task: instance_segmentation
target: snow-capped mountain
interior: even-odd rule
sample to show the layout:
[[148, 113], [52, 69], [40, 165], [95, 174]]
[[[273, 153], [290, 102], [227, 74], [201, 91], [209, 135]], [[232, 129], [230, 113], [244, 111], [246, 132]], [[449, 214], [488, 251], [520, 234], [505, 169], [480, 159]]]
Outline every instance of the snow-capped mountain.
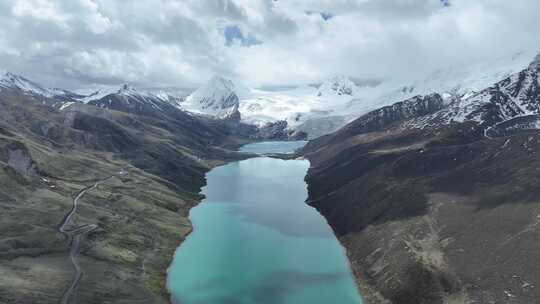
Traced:
[[[15, 88], [25, 92], [56, 99], [58, 107], [67, 108], [73, 102], [78, 102], [125, 111], [144, 113], [153, 110], [162, 111], [165, 105], [174, 107], [191, 112], [221, 118], [237, 120], [260, 127], [281, 121], [286, 121], [288, 130], [306, 131], [312, 138], [334, 131], [357, 118], [373, 110], [419, 95], [423, 96], [438, 92], [446, 103], [461, 102], [457, 111], [463, 115], [455, 115], [452, 119], [474, 115], [474, 111], [469, 109], [478, 107], [479, 103], [489, 103], [491, 95], [482, 90], [487, 87], [521, 71], [530, 63], [535, 54], [521, 52], [498, 58], [472, 64], [455, 65], [435, 71], [423, 78], [412, 81], [408, 80], [390, 79], [369, 85], [357, 85], [348, 76], [337, 76], [324, 81], [318, 88], [308, 85], [279, 90], [249, 89], [222, 77], [214, 77], [187, 97], [185, 91], [179, 93], [173, 90], [138, 90], [126, 85], [122, 87], [104, 87], [96, 90], [72, 91], [57, 89], [48, 89], [23, 77], [8, 73], [2, 74], [0, 78], [0, 88]], [[502, 115], [512, 116], [514, 112], [524, 116], [529, 108], [519, 108], [519, 101], [514, 109], [511, 105]], [[514, 83], [524, 76], [525, 81], [531, 81], [531, 74], [511, 77], [507, 82]], [[540, 58], [536, 57], [528, 70], [540, 65]], [[501, 89], [508, 87], [501, 84]]]
[[355, 133], [365, 133], [382, 129], [386, 126], [395, 122], [426, 115], [440, 110], [445, 107], [445, 103], [441, 95], [434, 93], [426, 96], [416, 96], [405, 100], [370, 112], [345, 127], [344, 130], [355, 129]]
[[430, 114], [436, 113], [447, 106], [441, 95], [435, 93], [423, 96], [419, 95], [369, 112], [354, 120], [330, 135], [321, 137], [315, 140], [316, 144], [311, 143], [309, 147], [313, 149], [316, 145], [321, 146], [326, 145], [332, 142], [336, 143], [352, 136], [372, 132], [380, 131], [394, 124], [416, 118], [423, 117]]
[[274, 122], [284, 120], [288, 122], [289, 127], [297, 125], [304, 119], [304, 115], [314, 110], [319, 106], [320, 100], [316, 97], [317, 89], [309, 86], [301, 87], [280, 91], [268, 91], [256, 89], [252, 89], [248, 97], [240, 100], [240, 106], [239, 110], [242, 116], [242, 121], [260, 126], [262, 126], [270, 122]]
[[[382, 132], [378, 135], [366, 138], [387, 138], [403, 136], [414, 134], [440, 134], [442, 130], [459, 130], [461, 136], [482, 137], [482, 135], [488, 138], [510, 135], [515, 133], [530, 132], [537, 135], [540, 128], [540, 54], [538, 54], [526, 68], [503, 79], [469, 96], [452, 99], [444, 99], [442, 95], [437, 93], [425, 95], [420, 95], [373, 110], [350, 122], [346, 125], [330, 135], [321, 137], [310, 143], [308, 149], [315, 151], [329, 145], [338, 145], [358, 135], [373, 132]], [[414, 133], [413, 129], [422, 129], [427, 132]], [[355, 144], [363, 143], [365, 139]], [[461, 125], [466, 122], [470, 125]]]
[[528, 65], [535, 54], [524, 52], [519, 52], [496, 58], [473, 63], [465, 63], [437, 69], [426, 76], [415, 80], [405, 79], [387, 79], [376, 84], [360, 86], [355, 84], [351, 79], [345, 76], [337, 76], [324, 81], [319, 88], [308, 86], [293, 89], [278, 91], [253, 90], [248, 98], [240, 100], [240, 110], [243, 121], [260, 125], [273, 121], [286, 120], [290, 128], [308, 132], [312, 138], [334, 131], [364, 114], [379, 108], [420, 95], [424, 96], [434, 93], [439, 93], [447, 104], [458, 99], [466, 99], [485, 88], [522, 70]]
[[0, 75], [0, 88], [12, 89], [16, 89], [24, 92], [30, 94], [56, 99], [61, 102], [80, 102], [87, 103], [92, 100], [96, 100], [115, 92], [115, 90], [109, 89], [104, 89], [88, 92], [76, 92], [58, 88], [46, 88], [37, 83], [19, 75], [14, 74], [10, 72], [5, 72]]
[[[354, 97], [345, 103], [333, 102], [332, 107], [328, 107], [325, 115], [313, 115], [309, 113], [304, 114], [305, 120], [295, 128], [309, 132], [313, 138], [336, 130], [340, 127], [373, 110], [420, 95], [428, 95], [434, 93], [439, 93], [447, 103], [457, 100], [466, 99], [487, 87], [510, 76], [526, 68], [535, 54], [528, 52], [518, 52], [497, 58], [471, 63], [465, 63], [458, 65], [454, 65], [439, 69], [422, 78], [414, 80], [387, 79], [374, 86], [365, 86], [359, 87]], [[319, 127], [315, 132], [311, 131], [314, 125], [328, 126], [325, 128]]]
[[236, 86], [232, 81], [221, 77], [215, 76], [202, 86], [186, 98], [185, 102], [181, 103], [181, 107], [189, 111], [214, 116], [220, 118], [224, 118], [239, 117], [238, 109], [240, 104]]
[[79, 99], [80, 102], [99, 107], [137, 114], [149, 115], [153, 116], [165, 111], [170, 111], [174, 105], [173, 101], [176, 101], [171, 97], [163, 94], [159, 96], [150, 92], [144, 91], [140, 91], [129, 85], [125, 84], [122, 87], [116, 90], [101, 90]]
[[185, 101], [187, 95], [184, 90], [170, 89], [157, 89], [153, 90], [147, 91], [154, 96], [175, 106], [179, 108], [181, 107], [181, 103]]
[[18, 89], [24, 92], [41, 95], [47, 97], [51, 97], [57, 94], [62, 94], [61, 90], [56, 89], [47, 89], [42, 87], [38, 84], [21, 76], [14, 74], [10, 72], [3, 72], [0, 76], [0, 88]]
[[341, 76], [336, 76], [329, 79], [320, 85], [317, 95], [319, 97], [325, 97], [346, 96], [353, 97], [358, 92], [358, 88], [354, 82], [348, 77], [343, 75], [339, 75]]
[[[120, 87], [103, 87], [96, 89], [84, 89], [72, 91], [61, 89], [49, 89], [23, 77], [9, 72], [0, 73], [0, 89], [18, 90], [25, 93], [49, 98], [58, 109], [64, 110], [77, 103], [81, 103], [131, 113], [149, 115], [159, 115], [167, 111], [175, 113], [179, 110], [184, 110], [185, 90], [175, 89], [138, 90], [132, 86], [125, 84]], [[211, 104], [211, 99], [205, 99], [202, 108], [207, 111], [192, 111], [204, 114], [209, 114], [221, 118], [229, 118], [239, 114], [237, 110], [238, 106], [238, 98], [232, 90], [232, 82], [216, 77], [210, 85], [214, 87], [214, 98], [220, 94], [225, 97], [219, 99], [223, 108], [217, 111], [218, 103]]]
[[134, 97], [141, 99], [148, 98], [154, 99], [157, 98], [171, 103], [172, 104], [179, 104], [183, 99], [183, 94], [179, 91], [162, 89], [146, 90], [139, 90], [128, 84], [125, 84], [120, 87], [104, 87], [97, 89], [84, 89], [75, 91], [78, 96], [74, 97], [77, 101], [87, 104], [92, 101], [98, 100], [110, 94], [121, 94]]
[[317, 118], [328, 120], [328, 118], [343, 113], [340, 109], [345, 109], [356, 96], [360, 92], [360, 88], [348, 76], [336, 76], [325, 81], [318, 87], [307, 85], [289, 89], [276, 91], [269, 91], [253, 89], [247, 98], [240, 100], [240, 110], [243, 121], [261, 126], [269, 122], [284, 120], [288, 123], [289, 127], [293, 129], [301, 125], [310, 119]]
[[104, 88], [94, 89], [87, 89], [79, 90], [75, 91], [81, 96], [75, 99], [78, 101], [86, 104], [94, 100], [98, 100], [110, 94], [118, 93], [117, 92], [121, 89], [117, 88], [107, 87], [102, 87]]
[[517, 117], [536, 116], [540, 114], [540, 55], [539, 53], [527, 68], [504, 79], [469, 97], [456, 100], [444, 109], [432, 115], [426, 117], [420, 118], [408, 123], [409, 126], [418, 127], [425, 127], [455, 122], [474, 121], [487, 129]]
[[[408, 98], [418, 95], [424, 95], [436, 92], [442, 95], [444, 99], [455, 98], [466, 98], [479, 91], [505, 78], [526, 68], [536, 54], [529, 52], [518, 52], [491, 59], [482, 60], [472, 63], [468, 62], [449, 66], [437, 69], [429, 74], [425, 77], [411, 81], [393, 80], [392, 79], [382, 82], [380, 86], [376, 87], [371, 97], [373, 102], [384, 105]], [[362, 92], [363, 96], [370, 97], [366, 92]]]

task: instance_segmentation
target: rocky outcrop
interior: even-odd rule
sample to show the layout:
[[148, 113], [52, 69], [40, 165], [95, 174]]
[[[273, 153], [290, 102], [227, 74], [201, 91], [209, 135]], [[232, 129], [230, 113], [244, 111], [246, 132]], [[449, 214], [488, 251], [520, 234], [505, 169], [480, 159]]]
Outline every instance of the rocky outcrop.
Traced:
[[32, 176], [37, 176], [37, 167], [31, 157], [25, 149], [8, 149], [8, 160], [7, 162], [8, 166], [12, 168], [17, 172], [23, 176], [27, 177]]
[[297, 131], [288, 129], [288, 123], [283, 120], [275, 122], [270, 122], [259, 128], [255, 134], [250, 137], [257, 140], [304, 140], [307, 138], [307, 134], [302, 131]]

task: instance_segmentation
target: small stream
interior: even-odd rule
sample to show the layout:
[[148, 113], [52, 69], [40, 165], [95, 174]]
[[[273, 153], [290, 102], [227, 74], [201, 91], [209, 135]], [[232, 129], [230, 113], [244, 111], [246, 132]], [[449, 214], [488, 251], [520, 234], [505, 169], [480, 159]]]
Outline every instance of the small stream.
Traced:
[[[362, 304], [344, 251], [323, 217], [314, 209], [306, 204], [307, 187], [304, 181], [309, 165], [308, 160], [283, 160], [264, 157], [258, 157], [215, 168], [207, 174], [207, 186], [201, 191], [207, 197], [196, 207], [191, 210], [190, 217], [195, 229], [177, 250], [168, 275], [168, 287], [172, 295], [172, 303], [185, 304], [303, 304], [326, 304], [330, 303], [349, 304]], [[286, 153], [302, 146], [305, 142], [267, 142], [243, 146], [242, 151], [260, 153]]]

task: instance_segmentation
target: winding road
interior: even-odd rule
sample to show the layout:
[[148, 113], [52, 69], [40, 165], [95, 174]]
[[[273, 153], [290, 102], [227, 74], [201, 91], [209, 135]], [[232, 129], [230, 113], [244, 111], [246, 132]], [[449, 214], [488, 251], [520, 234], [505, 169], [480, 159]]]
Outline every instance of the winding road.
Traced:
[[68, 289], [63, 294], [60, 303], [63, 304], [69, 304], [74, 292], [78, 286], [83, 273], [77, 259], [80, 249], [81, 236], [94, 230], [99, 226], [96, 224], [87, 224], [76, 227], [72, 229], [66, 229], [66, 226], [71, 223], [71, 219], [76, 212], [79, 201], [87, 192], [96, 188], [101, 184], [114, 177], [127, 175], [127, 171], [123, 169], [116, 175], [112, 175], [103, 179], [96, 181], [93, 185], [86, 187], [79, 191], [72, 201], [73, 202], [72, 207], [68, 213], [64, 217], [58, 227], [58, 231], [66, 236], [70, 244], [70, 258], [74, 271], [74, 277]]

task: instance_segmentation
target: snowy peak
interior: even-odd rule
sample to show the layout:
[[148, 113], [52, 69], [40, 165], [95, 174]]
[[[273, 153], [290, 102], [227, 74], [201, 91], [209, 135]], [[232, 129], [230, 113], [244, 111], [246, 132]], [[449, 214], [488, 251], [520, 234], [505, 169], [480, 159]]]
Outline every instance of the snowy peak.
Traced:
[[128, 84], [124, 84], [117, 89], [111, 88], [101, 89], [87, 96], [86, 99], [92, 98], [88, 101], [102, 99], [106, 97], [113, 96], [123, 98], [127, 100], [136, 99], [141, 101], [150, 100], [160, 100], [165, 101], [160, 97], [150, 92], [144, 91], [140, 91], [133, 86]]
[[221, 77], [216, 76], [212, 78], [204, 85], [187, 97], [186, 101], [183, 105], [187, 110], [218, 117], [219, 118], [226, 118], [238, 115], [239, 98], [236, 92], [236, 86], [232, 81]]
[[158, 97], [153, 94], [149, 92], [139, 91], [134, 87], [128, 84], [123, 84], [120, 88], [115, 94], [116, 94], [128, 97], [143, 99], [149, 98], [154, 99], [152, 98], [158, 99]]
[[93, 101], [99, 100], [110, 95], [119, 95], [129, 97], [141, 98], [148, 97], [154, 97], [150, 93], [139, 91], [132, 86], [128, 84], [124, 84], [120, 87], [111, 87], [101, 88], [90, 93], [82, 94], [80, 98], [77, 98], [78, 101], [85, 103], [89, 103]]
[[80, 101], [88, 96], [60, 88], [45, 88], [38, 84], [26, 78], [19, 75], [14, 74], [10, 72], [5, 72], [0, 74], [0, 88], [4, 88], [15, 89], [23, 91], [23, 92], [38, 95], [49, 98], [52, 98], [62, 103], [69, 102], [75, 102]]
[[81, 97], [76, 99], [79, 101], [85, 104], [95, 100], [98, 100], [108, 95], [113, 94], [118, 92], [120, 90], [108, 88], [101, 88], [94, 91], [88, 92], [89, 91], [83, 92], [79, 92], [79, 93]]
[[422, 128], [455, 122], [474, 121], [486, 128], [491, 128], [497, 125], [518, 117], [540, 114], [540, 69], [533, 62], [529, 67], [504, 79], [485, 89], [467, 98], [460, 99], [452, 103], [446, 108], [425, 119], [417, 120], [408, 125]]
[[191, 93], [190, 98], [201, 103], [205, 106], [210, 107], [217, 103], [221, 100], [226, 100], [233, 95], [236, 95], [234, 83], [230, 80], [218, 76], [214, 76], [204, 85], [198, 89], [192, 94]]
[[235, 85], [231, 80], [218, 76], [213, 76], [208, 82], [206, 86], [212, 88], [217, 89], [221, 89], [231, 91], [231, 92], [235, 90]]
[[137, 91], [134, 87], [128, 84], [123, 84], [118, 92], [121, 93], [126, 93], [124, 92], [131, 93], [136, 93]]
[[33, 93], [41, 95], [48, 97], [50, 97], [54, 94], [49, 90], [45, 89], [36, 83], [29, 80], [21, 76], [14, 74], [10, 72], [4, 72], [0, 77], [0, 87], [15, 89], [19, 89], [25, 92]]
[[130, 85], [124, 84], [118, 89], [106, 89], [98, 91], [87, 96], [80, 100], [81, 101], [97, 107], [110, 109], [125, 112], [141, 115], [155, 116], [160, 115], [172, 107], [168, 100], [165, 100], [149, 92], [139, 91]]
[[331, 96], [354, 96], [357, 92], [358, 88], [354, 82], [350, 78], [346, 76], [340, 75], [341, 76], [336, 76], [329, 79], [322, 84], [319, 88], [318, 95], [319, 97], [324, 96], [326, 97]]
[[100, 88], [90, 93], [82, 94], [81, 94], [83, 97], [79, 99], [79, 101], [86, 104], [95, 101], [102, 99], [106, 97], [118, 94], [121, 92], [121, 88]]

